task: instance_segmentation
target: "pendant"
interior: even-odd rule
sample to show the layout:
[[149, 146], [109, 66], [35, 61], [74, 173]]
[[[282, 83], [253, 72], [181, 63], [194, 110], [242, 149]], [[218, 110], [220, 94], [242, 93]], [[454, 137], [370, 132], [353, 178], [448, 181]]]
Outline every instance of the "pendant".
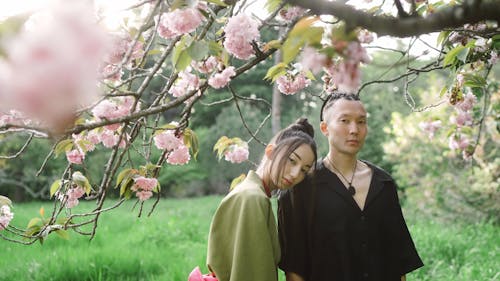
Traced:
[[354, 196], [356, 192], [355, 188], [351, 185], [349, 185], [348, 190], [352, 196]]

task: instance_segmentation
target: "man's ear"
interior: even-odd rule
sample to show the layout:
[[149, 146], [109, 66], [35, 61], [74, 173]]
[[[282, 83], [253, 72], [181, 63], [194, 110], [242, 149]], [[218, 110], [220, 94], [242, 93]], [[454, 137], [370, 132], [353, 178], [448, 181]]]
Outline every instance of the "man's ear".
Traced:
[[328, 127], [326, 122], [325, 121], [321, 121], [320, 125], [320, 129], [323, 134], [323, 135], [328, 136], [328, 130], [327, 126]]
[[265, 153], [266, 157], [270, 159], [271, 157], [272, 152], [274, 148], [274, 145], [272, 144], [268, 144], [265, 149]]

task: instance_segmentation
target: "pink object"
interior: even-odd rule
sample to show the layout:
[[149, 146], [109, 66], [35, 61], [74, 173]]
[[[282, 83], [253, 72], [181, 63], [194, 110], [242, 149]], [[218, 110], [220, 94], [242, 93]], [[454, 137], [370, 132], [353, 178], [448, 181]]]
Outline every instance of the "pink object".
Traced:
[[197, 267], [196, 266], [190, 274], [189, 273], [188, 281], [218, 281], [218, 279], [212, 274], [202, 274], [198, 266]]

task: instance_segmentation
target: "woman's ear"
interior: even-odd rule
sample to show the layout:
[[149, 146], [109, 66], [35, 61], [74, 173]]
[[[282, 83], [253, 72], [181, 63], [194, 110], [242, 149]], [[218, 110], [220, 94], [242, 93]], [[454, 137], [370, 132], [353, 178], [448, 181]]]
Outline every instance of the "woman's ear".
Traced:
[[266, 157], [270, 159], [271, 157], [272, 152], [274, 148], [274, 145], [272, 144], [268, 144], [265, 149], [265, 153]]
[[328, 126], [326, 122], [325, 121], [321, 121], [320, 125], [320, 129], [323, 134], [323, 135], [328, 136]]

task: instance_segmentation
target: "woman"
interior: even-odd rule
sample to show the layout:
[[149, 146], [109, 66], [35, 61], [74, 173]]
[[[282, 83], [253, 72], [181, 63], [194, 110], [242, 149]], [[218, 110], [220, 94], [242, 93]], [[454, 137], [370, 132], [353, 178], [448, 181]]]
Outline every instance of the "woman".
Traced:
[[278, 281], [277, 270], [277, 265], [280, 259], [280, 250], [277, 229], [270, 199], [272, 190], [289, 189], [301, 181], [315, 164], [316, 160], [316, 146], [313, 127], [308, 123], [307, 119], [301, 118], [277, 134], [266, 148], [264, 156], [256, 171], [249, 171], [246, 178], [239, 184], [223, 199], [215, 213], [210, 229], [208, 245], [207, 264], [211, 272], [215, 274], [219, 281]]

